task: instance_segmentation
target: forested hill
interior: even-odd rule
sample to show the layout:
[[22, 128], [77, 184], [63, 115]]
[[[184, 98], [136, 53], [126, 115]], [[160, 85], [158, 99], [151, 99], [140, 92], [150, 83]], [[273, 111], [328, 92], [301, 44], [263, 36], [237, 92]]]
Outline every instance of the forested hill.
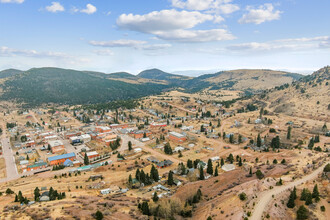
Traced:
[[0, 85], [3, 91], [2, 90], [1, 100], [14, 100], [20, 103], [24, 103], [32, 106], [44, 103], [73, 104], [99, 103], [117, 100], [131, 99], [158, 93], [163, 90], [166, 86], [149, 83], [143, 85], [135, 84], [131, 84], [119, 81], [111, 80], [106, 78], [106, 74], [91, 72], [85, 72], [65, 69], [53, 68], [34, 68], [11, 77], [7, 79]]
[[194, 77], [183, 76], [169, 73], [156, 69], [146, 70], [137, 75], [133, 75], [125, 72], [119, 72], [110, 74], [106, 74], [101, 72], [83, 71], [55, 68], [34, 68], [27, 71], [22, 71], [13, 69], [5, 70], [0, 72], [0, 100], [14, 101], [32, 106], [39, 105], [45, 103], [70, 104], [91, 104], [107, 102], [115, 100], [124, 100], [133, 99], [154, 94], [158, 94], [165, 90], [177, 88], [183, 89], [187, 92], [198, 92], [202, 90], [217, 90], [221, 89], [242, 91], [251, 94], [259, 92], [263, 90], [290, 83], [302, 77], [302, 75], [279, 71], [267, 70], [238, 70], [226, 71]]

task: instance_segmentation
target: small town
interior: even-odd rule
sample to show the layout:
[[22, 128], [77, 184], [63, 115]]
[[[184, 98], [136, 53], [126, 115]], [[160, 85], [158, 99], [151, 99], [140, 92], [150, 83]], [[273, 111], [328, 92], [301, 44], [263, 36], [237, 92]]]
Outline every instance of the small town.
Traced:
[[0, 220], [330, 220], [330, 28], [330, 1], [290, 0], [247, 1], [239, 0], [69, 0], [0, 0]]

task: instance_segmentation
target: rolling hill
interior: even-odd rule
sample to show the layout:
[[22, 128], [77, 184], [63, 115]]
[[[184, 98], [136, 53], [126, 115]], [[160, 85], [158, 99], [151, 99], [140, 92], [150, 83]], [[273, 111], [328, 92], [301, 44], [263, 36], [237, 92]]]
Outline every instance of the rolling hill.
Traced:
[[44, 103], [73, 104], [82, 104], [108, 102], [113, 100], [132, 99], [159, 93], [170, 89], [181, 88], [187, 92], [197, 92], [203, 90], [217, 90], [221, 89], [243, 91], [249, 94], [258, 92], [288, 83], [292, 83], [295, 80], [300, 79], [302, 75], [278, 71], [266, 70], [242, 70], [224, 71], [212, 74], [207, 74], [197, 77], [190, 77], [167, 73], [158, 69], [152, 69], [143, 71], [137, 75], [135, 75], [125, 72], [120, 72], [108, 74], [90, 71], [79, 71], [67, 69], [53, 68], [34, 68], [27, 71], [23, 71], [11, 69], [0, 72], [0, 78], [4, 79], [0, 82], [1, 100], [14, 100], [20, 103], [25, 103], [31, 105], [38, 105]]
[[0, 71], [0, 79], [1, 79], [14, 76], [23, 72], [21, 70], [13, 69], [8, 69], [6, 70]]
[[330, 117], [330, 100], [329, 96], [330, 92], [330, 67], [328, 66], [317, 71], [310, 75], [306, 76], [291, 84], [292, 85], [287, 84], [279, 86], [274, 89], [268, 90], [261, 94], [259, 98], [260, 100], [264, 100], [268, 105], [269, 108], [276, 113], [283, 113], [289, 115], [322, 120], [328, 120]]
[[130, 84], [123, 82], [111, 80], [106, 78], [106, 74], [96, 74], [92, 72], [87, 72], [55, 68], [35, 68], [14, 76], [5, 81], [1, 86], [3, 91], [2, 90], [1, 100], [13, 100], [31, 105], [38, 105], [44, 103], [73, 104], [81, 104], [107, 102], [115, 100], [130, 99], [137, 98], [148, 95], [158, 93], [162, 90], [164, 86], [147, 83], [143, 85]]

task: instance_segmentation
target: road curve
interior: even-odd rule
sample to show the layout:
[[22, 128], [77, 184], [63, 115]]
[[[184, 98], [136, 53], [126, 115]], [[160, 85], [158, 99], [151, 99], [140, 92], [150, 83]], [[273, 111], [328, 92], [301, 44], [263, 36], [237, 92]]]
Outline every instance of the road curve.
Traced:
[[272, 199], [272, 195], [276, 196], [277, 195], [289, 189], [299, 185], [305, 182], [313, 179], [317, 177], [319, 173], [321, 173], [328, 162], [325, 162], [322, 166], [317, 169], [310, 174], [305, 176], [302, 178], [288, 184], [273, 188], [272, 190], [266, 191], [262, 193], [257, 197], [260, 198], [260, 199], [255, 207], [251, 217], [250, 219], [253, 220], [260, 220], [262, 219], [262, 215], [267, 206]]

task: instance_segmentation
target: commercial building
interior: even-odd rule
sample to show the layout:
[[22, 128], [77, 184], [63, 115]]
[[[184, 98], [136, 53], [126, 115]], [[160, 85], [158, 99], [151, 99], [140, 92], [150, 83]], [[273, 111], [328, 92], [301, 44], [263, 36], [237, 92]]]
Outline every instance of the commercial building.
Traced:
[[169, 132], [169, 139], [175, 142], [181, 143], [187, 140], [186, 136], [182, 134], [175, 132]]
[[51, 157], [48, 158], [48, 161], [50, 165], [61, 165], [68, 159], [70, 159], [72, 161], [76, 159], [76, 157], [75, 153], [72, 152], [72, 153], [65, 154]]

